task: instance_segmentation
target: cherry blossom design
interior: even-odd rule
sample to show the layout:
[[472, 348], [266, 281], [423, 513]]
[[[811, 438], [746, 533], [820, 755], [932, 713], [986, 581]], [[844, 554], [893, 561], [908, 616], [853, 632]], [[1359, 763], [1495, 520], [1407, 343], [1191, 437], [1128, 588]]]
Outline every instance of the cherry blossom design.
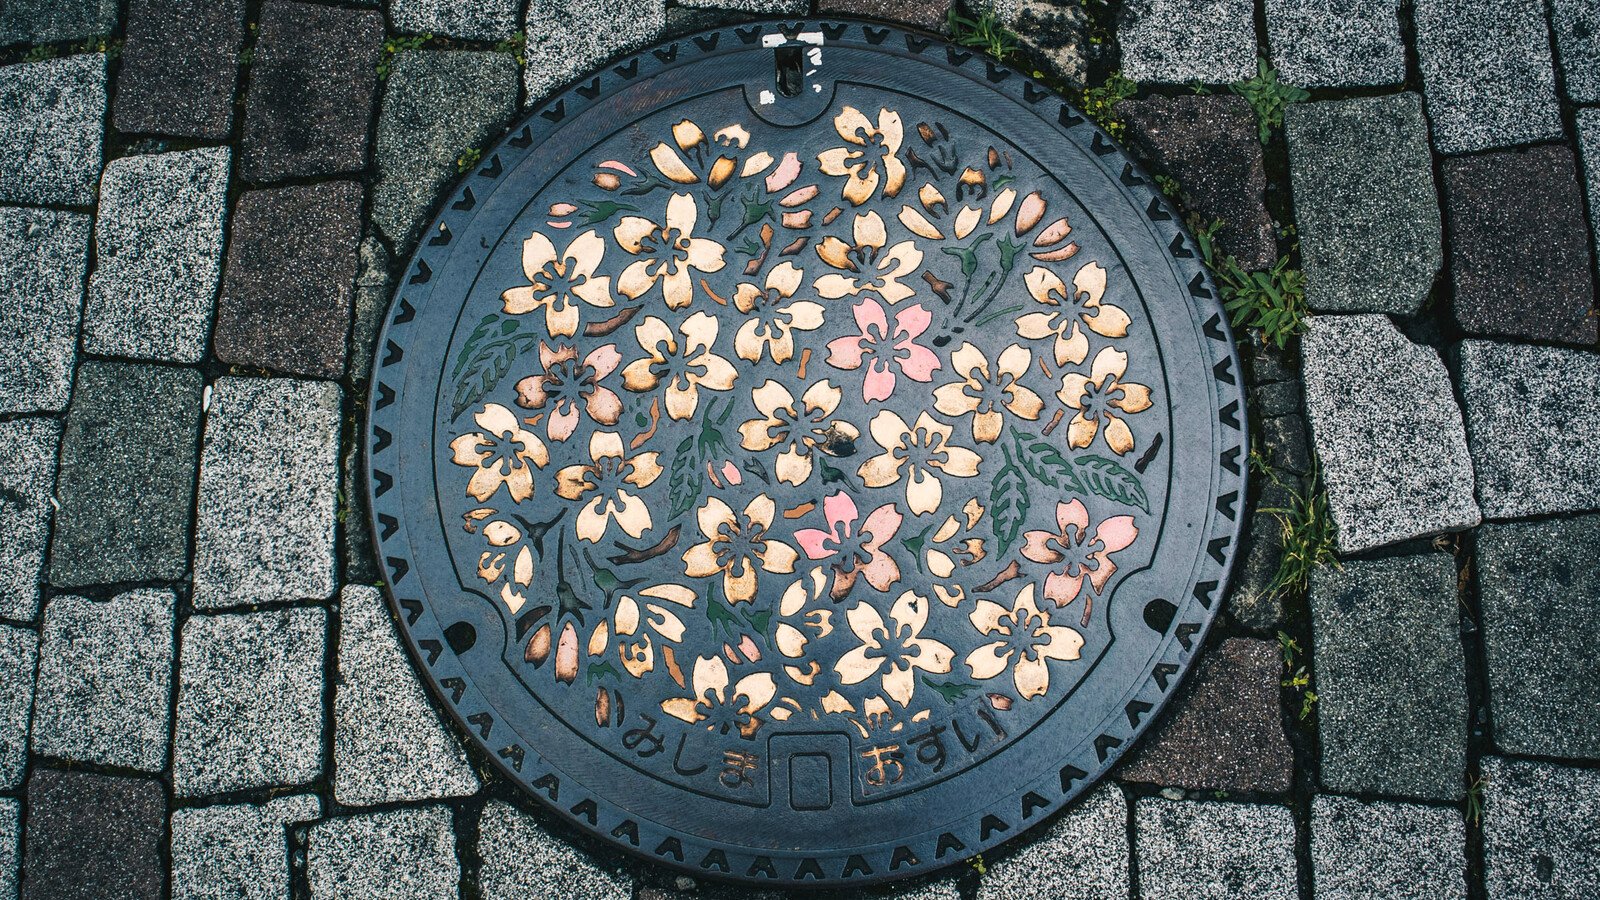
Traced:
[[932, 512], [941, 504], [943, 493], [942, 483], [937, 474], [963, 478], [976, 476], [981, 459], [972, 449], [949, 444], [954, 427], [934, 420], [925, 410], [919, 414], [914, 426], [908, 426], [896, 412], [886, 410], [877, 414], [869, 425], [869, 431], [885, 452], [867, 459], [859, 468], [858, 473], [869, 488], [881, 488], [905, 479], [908, 508], [916, 515]]
[[817, 246], [817, 256], [836, 271], [820, 275], [813, 286], [819, 295], [827, 300], [873, 292], [892, 305], [914, 296], [914, 289], [898, 280], [912, 274], [923, 262], [923, 253], [911, 240], [901, 241], [886, 250], [887, 236], [884, 222], [876, 211], [855, 215], [852, 232], [853, 243], [848, 244], [836, 236], [828, 235]]
[[1131, 430], [1123, 417], [1147, 410], [1152, 404], [1150, 389], [1144, 385], [1122, 380], [1128, 361], [1128, 353], [1107, 346], [1097, 353], [1088, 376], [1077, 373], [1065, 373], [1057, 396], [1066, 406], [1078, 411], [1069, 423], [1068, 434], [1069, 446], [1079, 449], [1090, 447], [1103, 422], [1106, 445], [1121, 456], [1133, 449], [1135, 444]]
[[929, 618], [929, 600], [909, 590], [897, 597], [890, 610], [888, 624], [873, 606], [864, 601], [846, 612], [847, 623], [861, 644], [839, 658], [834, 667], [844, 685], [858, 684], [882, 672], [882, 685], [885, 693], [903, 707], [908, 707], [915, 688], [915, 671], [920, 670], [934, 674], [949, 673], [955, 651], [943, 643], [920, 635]]
[[475, 469], [466, 488], [466, 494], [484, 503], [504, 484], [514, 502], [520, 503], [533, 495], [533, 467], [543, 468], [549, 461], [548, 449], [538, 437], [524, 429], [514, 413], [502, 405], [490, 403], [473, 416], [481, 431], [464, 433], [451, 441], [452, 461], [456, 465]]
[[[1112, 516], [1091, 527], [1087, 509], [1079, 499], [1057, 503], [1057, 531], [1032, 530], [1025, 533], [1024, 557], [1035, 562], [1060, 568], [1046, 576], [1043, 595], [1058, 606], [1067, 606], [1079, 596], [1086, 576], [1095, 595], [1101, 593], [1117, 568], [1110, 556], [1132, 545], [1138, 534], [1132, 515]], [[1090, 610], [1087, 600], [1082, 619], [1086, 625]]]
[[753, 739], [762, 722], [758, 715], [771, 701], [776, 692], [776, 683], [769, 672], [757, 672], [745, 676], [730, 687], [730, 674], [722, 657], [697, 657], [690, 680], [694, 696], [670, 698], [662, 702], [661, 707], [665, 713], [690, 724], [705, 723], [706, 729], [725, 736], [734, 731], [746, 739]]
[[649, 151], [651, 161], [662, 175], [673, 183], [686, 185], [699, 183], [703, 180], [713, 190], [720, 189], [733, 176], [738, 165], [738, 156], [719, 152], [719, 148], [738, 150], [745, 146], [749, 138], [748, 132], [740, 126], [729, 126], [716, 133], [716, 148], [698, 125], [685, 118], [671, 127], [673, 143], [660, 142]]
[[619, 597], [612, 617], [613, 630], [617, 638], [619, 658], [625, 670], [635, 678], [640, 678], [654, 669], [656, 660], [655, 645], [657, 639], [673, 644], [681, 643], [686, 628], [679, 614], [664, 603], [687, 609], [694, 609], [697, 599], [693, 590], [683, 585], [662, 584], [640, 589], [635, 593], [626, 593]]
[[897, 377], [894, 366], [910, 380], [927, 383], [942, 365], [933, 350], [915, 343], [931, 324], [931, 313], [920, 304], [896, 310], [892, 333], [884, 308], [877, 300], [869, 298], [853, 306], [853, 314], [859, 333], [834, 339], [828, 343], [830, 365], [843, 370], [856, 370], [866, 363], [867, 371], [863, 381], [863, 399], [869, 402], [885, 400], [894, 394]]
[[1131, 320], [1127, 313], [1119, 307], [1101, 302], [1108, 282], [1106, 270], [1095, 261], [1078, 268], [1070, 293], [1061, 278], [1048, 268], [1036, 266], [1023, 277], [1031, 296], [1041, 304], [1058, 307], [1058, 311], [1027, 313], [1016, 320], [1018, 335], [1030, 339], [1054, 338], [1053, 353], [1056, 365], [1080, 365], [1088, 356], [1089, 340], [1080, 327], [1080, 323], [1095, 333], [1108, 338], [1125, 338]]
[[594, 431], [590, 437], [590, 463], [565, 466], [557, 472], [557, 495], [572, 501], [579, 501], [592, 492], [596, 495], [578, 511], [575, 533], [585, 541], [598, 542], [603, 538], [610, 522], [614, 520], [625, 533], [636, 539], [653, 526], [649, 506], [632, 491], [650, 486], [663, 473], [656, 452], [646, 452], [625, 458], [623, 442], [616, 432]]
[[1068, 626], [1052, 625], [1048, 615], [1038, 609], [1034, 599], [1035, 585], [1030, 582], [1021, 589], [1010, 609], [987, 599], [978, 599], [968, 619], [980, 633], [994, 639], [969, 653], [964, 660], [975, 680], [990, 680], [1010, 670], [1015, 687], [1022, 699], [1029, 700], [1048, 693], [1050, 673], [1047, 660], [1069, 661], [1078, 659], [1084, 642], [1081, 634]]
[[760, 452], [781, 444], [788, 445], [776, 457], [775, 474], [779, 481], [799, 485], [808, 480], [813, 470], [812, 451], [817, 450], [832, 455], [849, 455], [859, 434], [855, 426], [842, 420], [828, 421], [842, 400], [842, 391], [825, 379], [807, 388], [798, 406], [791, 392], [780, 382], [769, 380], [752, 391], [752, 400], [764, 418], [751, 419], [739, 425], [743, 449]]
[[847, 146], [829, 149], [818, 154], [819, 169], [826, 175], [846, 178], [841, 195], [856, 206], [872, 197], [881, 184], [884, 196], [895, 197], [905, 182], [906, 168], [897, 156], [903, 140], [903, 126], [898, 112], [880, 108], [876, 125], [854, 107], [846, 105], [834, 119], [834, 126], [838, 135], [847, 142]]
[[597, 307], [611, 307], [615, 302], [610, 293], [610, 276], [594, 276], [603, 256], [605, 241], [593, 230], [577, 235], [559, 255], [548, 237], [535, 231], [523, 242], [522, 267], [531, 284], [508, 289], [501, 294], [505, 313], [521, 315], [543, 308], [546, 328], [551, 335], [569, 337], [576, 333], [580, 318], [579, 309], [572, 298]]
[[712, 352], [719, 328], [718, 320], [704, 312], [696, 312], [678, 326], [681, 342], [664, 320], [649, 315], [636, 327], [635, 334], [642, 349], [649, 355], [628, 364], [623, 371], [624, 386], [630, 391], [641, 392], [652, 390], [661, 382], [666, 381], [665, 404], [670, 418], [680, 420], [692, 417], [698, 405], [700, 389], [726, 391], [732, 389], [737, 373], [727, 360]]
[[660, 225], [640, 216], [623, 216], [613, 230], [614, 238], [623, 249], [639, 258], [628, 265], [618, 277], [617, 290], [630, 299], [636, 299], [648, 291], [660, 280], [663, 284], [663, 296], [669, 309], [681, 309], [692, 303], [694, 272], [714, 273], [724, 267], [724, 247], [711, 239], [692, 236], [698, 214], [696, 201], [689, 194], [675, 194], [667, 201], [664, 223]]
[[1045, 403], [1034, 391], [1022, 385], [1020, 380], [1031, 365], [1032, 353], [1015, 343], [1002, 351], [993, 370], [982, 351], [970, 343], [964, 342], [951, 356], [951, 367], [963, 380], [941, 386], [934, 391], [935, 407], [939, 412], [952, 416], [972, 414], [972, 432], [976, 442], [996, 443], [1002, 431], [1003, 421], [1002, 407], [1024, 420], [1037, 420]]
[[697, 522], [705, 541], [689, 548], [683, 555], [687, 577], [702, 578], [722, 574], [725, 595], [730, 603], [750, 602], [756, 597], [757, 569], [776, 574], [792, 573], [799, 555], [791, 546], [767, 536], [777, 511], [774, 501], [765, 494], [757, 494], [738, 514], [717, 496], [709, 496], [697, 511]]
[[847, 494], [839, 492], [824, 499], [823, 510], [828, 526], [827, 531], [811, 528], [795, 530], [794, 536], [808, 559], [829, 561], [834, 574], [830, 597], [836, 601], [846, 598], [858, 577], [864, 577], [876, 591], [885, 592], [902, 577], [898, 565], [881, 549], [900, 529], [903, 517], [892, 504], [886, 504], [874, 510], [862, 521], [854, 500]]
[[795, 331], [812, 331], [822, 326], [824, 307], [812, 300], [792, 300], [804, 278], [803, 271], [786, 261], [769, 271], [762, 288], [748, 282], [739, 284], [732, 297], [735, 307], [751, 317], [739, 327], [735, 335], [734, 344], [737, 356], [752, 362], [759, 362], [764, 352], [770, 353], [773, 362], [782, 364], [795, 356]]
[[615, 344], [607, 344], [594, 348], [579, 363], [575, 346], [561, 345], [553, 348], [541, 341], [538, 351], [543, 373], [522, 378], [515, 384], [517, 406], [530, 409], [549, 409], [546, 424], [547, 435], [554, 441], [565, 441], [574, 433], [581, 421], [580, 404], [591, 420], [600, 425], [615, 426], [620, 416], [623, 406], [617, 393], [599, 383], [615, 370], [622, 359]]

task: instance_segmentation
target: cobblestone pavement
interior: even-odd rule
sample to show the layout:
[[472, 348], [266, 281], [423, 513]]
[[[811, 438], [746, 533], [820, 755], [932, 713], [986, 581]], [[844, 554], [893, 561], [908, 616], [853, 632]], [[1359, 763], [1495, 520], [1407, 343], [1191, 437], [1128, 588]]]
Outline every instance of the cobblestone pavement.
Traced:
[[[0, 493], [0, 898], [737, 897], [590, 845], [508, 787], [440, 719], [413, 673], [379, 596], [353, 468], [376, 323], [435, 197], [513, 117], [589, 67], [668, 35], [754, 15], [861, 14], [944, 28], [942, 0], [348, 0], [10, 0], [0, 6]], [[1600, 895], [1600, 665], [1587, 631], [1600, 615], [1600, 357], [1594, 308], [1600, 177], [1600, 7], [1586, 0], [996, 0], [1036, 67], [1057, 85], [1098, 85], [1115, 69], [1141, 86], [1115, 109], [1122, 137], [1159, 172], [1245, 269], [1303, 269], [1310, 327], [1283, 351], [1242, 333], [1255, 420], [1255, 514], [1230, 604], [1175, 706], [1118, 773], [1062, 815], [980, 861], [900, 889], [904, 897], [1594, 898]], [[1342, 564], [1315, 570], [1305, 591], [1269, 590], [1286, 543], [1274, 513], [1321, 473]], [[1309, 92], [1261, 142], [1252, 108], [1225, 86], [1255, 73], [1258, 54]]]

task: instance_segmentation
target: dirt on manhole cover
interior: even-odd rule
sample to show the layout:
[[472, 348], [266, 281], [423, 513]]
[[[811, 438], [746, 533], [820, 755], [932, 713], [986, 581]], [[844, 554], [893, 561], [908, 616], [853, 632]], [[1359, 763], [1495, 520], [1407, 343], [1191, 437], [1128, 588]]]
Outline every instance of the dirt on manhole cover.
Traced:
[[929, 37], [856, 21], [733, 27], [683, 38], [606, 67], [536, 109], [451, 192], [404, 274], [380, 343], [370, 406], [369, 469], [375, 535], [400, 624], [436, 696], [494, 764], [560, 815], [624, 849], [701, 874], [776, 884], [823, 885], [909, 876], [951, 863], [1020, 833], [1087, 788], [1133, 741], [1170, 695], [1221, 601], [1243, 506], [1246, 453], [1240, 376], [1228, 329], [1193, 242], [1151, 182], [1099, 129], [1033, 80]]

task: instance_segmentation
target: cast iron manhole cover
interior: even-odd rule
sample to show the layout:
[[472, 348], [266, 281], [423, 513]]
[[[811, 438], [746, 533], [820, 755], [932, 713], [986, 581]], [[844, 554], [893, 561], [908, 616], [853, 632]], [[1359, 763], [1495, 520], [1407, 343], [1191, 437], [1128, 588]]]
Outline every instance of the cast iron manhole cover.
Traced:
[[1193, 243], [1151, 182], [1093, 125], [1029, 78], [929, 37], [857, 21], [730, 27], [674, 41], [603, 69], [534, 111], [453, 190], [406, 270], [381, 339], [371, 402], [369, 460], [375, 533], [397, 615], [428, 682], [489, 759], [559, 814], [624, 849], [702, 874], [798, 885], [896, 878], [948, 864], [1016, 835], [1083, 790], [1132, 743], [1170, 694], [1221, 601], [1243, 501], [1245, 450], [1239, 375], [1228, 329]]

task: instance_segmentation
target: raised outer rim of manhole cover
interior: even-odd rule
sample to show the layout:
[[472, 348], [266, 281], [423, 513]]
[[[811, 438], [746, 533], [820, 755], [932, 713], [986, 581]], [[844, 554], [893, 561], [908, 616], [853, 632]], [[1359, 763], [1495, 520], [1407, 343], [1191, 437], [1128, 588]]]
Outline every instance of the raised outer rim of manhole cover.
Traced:
[[[701, 876], [789, 887], [836, 887], [927, 874], [995, 846], [1042, 821], [1096, 782], [1151, 724], [1192, 662], [1223, 599], [1244, 513], [1247, 430], [1240, 369], [1227, 320], [1194, 241], [1152, 180], [1102, 130], [1040, 83], [983, 55], [904, 28], [848, 19], [810, 19], [747, 23], [680, 37], [607, 65], [540, 104], [448, 192], [407, 265], [377, 341], [366, 437], [370, 522], [392, 610], [424, 682], [472, 744], [507, 777], [568, 822], [623, 850]], [[495, 199], [495, 192], [543, 139], [586, 111], [635, 90], [652, 76], [763, 46], [763, 36], [792, 42], [801, 34], [820, 36], [824, 51], [879, 54], [899, 67], [923, 66], [918, 73], [971, 105], [1006, 103], [1005, 115], [1060, 134], [1062, 153], [1101, 172], [1105, 188], [1120, 198], [1117, 252], [1148, 241], [1142, 251], [1170, 268], [1172, 297], [1194, 329], [1190, 384], [1214, 415], [1207, 450], [1182, 469], [1189, 484], [1210, 483], [1210, 495], [1161, 527], [1183, 529], [1196, 552], [1193, 571], [1172, 576], [1181, 587], [1144, 598], [1143, 609], [1122, 616], [1155, 632], [1153, 652], [1121, 696], [1105, 697], [1081, 740], [1044, 760], [1028, 757], [1037, 774], [1023, 785], [917, 835], [893, 834], [879, 841], [797, 853], [700, 836], [650, 820], [540, 757], [541, 743], [507, 725], [457, 657], [461, 639], [438, 616], [421, 583], [428, 575], [409, 544], [397, 463], [409, 435], [405, 391], [433, 398], [438, 373], [405, 362], [407, 350], [426, 352], [413, 323], [428, 310], [432, 290], [464, 265], [476, 273], [492, 248], [473, 220]]]

